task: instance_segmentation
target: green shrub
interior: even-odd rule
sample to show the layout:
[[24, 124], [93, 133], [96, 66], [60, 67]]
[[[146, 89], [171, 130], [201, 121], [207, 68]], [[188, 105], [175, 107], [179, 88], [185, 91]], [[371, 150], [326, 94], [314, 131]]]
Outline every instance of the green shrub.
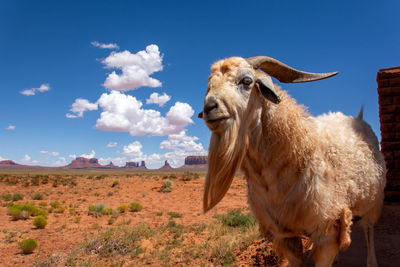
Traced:
[[46, 227], [47, 223], [47, 221], [45, 217], [41, 215], [39, 215], [34, 218], [33, 223], [38, 229], [44, 229]]
[[31, 198], [34, 200], [43, 200], [43, 195], [41, 193], [37, 193]]
[[104, 214], [106, 206], [104, 203], [96, 203], [98, 204], [90, 205], [88, 208], [88, 215], [94, 216], [96, 217], [104, 215]]
[[3, 193], [2, 196], [3, 200], [6, 201], [11, 201], [12, 199], [12, 195], [9, 193]]
[[116, 187], [115, 186], [119, 185], [120, 181], [117, 179], [113, 181], [112, 187]]
[[49, 204], [45, 201], [42, 201], [37, 204], [41, 207], [45, 207]]
[[228, 210], [227, 214], [225, 215], [215, 215], [214, 217], [224, 225], [226, 226], [235, 227], [248, 227], [255, 224], [256, 222], [254, 218], [251, 214], [242, 214], [240, 209], [235, 209], [237, 210]]
[[121, 205], [117, 207], [117, 210], [121, 213], [125, 213], [128, 209], [129, 208], [128, 205]]
[[21, 205], [22, 204], [12, 204], [8, 209], [8, 216], [9, 214], [12, 218], [12, 220], [16, 220], [23, 219], [23, 220], [27, 219], [31, 216], [33, 216], [37, 215], [38, 211], [38, 209], [32, 204], [27, 204], [29, 203]]
[[160, 189], [161, 192], [168, 193], [172, 191], [173, 187], [173, 181], [170, 179], [165, 179], [163, 182], [163, 184]]
[[64, 213], [65, 209], [62, 205], [57, 199], [56, 201], [54, 201], [50, 202], [51, 209], [50, 207], [49, 211], [51, 212], [58, 213]]
[[19, 242], [18, 243], [19, 246], [24, 254], [29, 254], [33, 252], [33, 250], [37, 248], [38, 244], [37, 240], [32, 238], [27, 238], [29, 239], [25, 239]]
[[12, 201], [16, 201], [21, 200], [23, 199], [23, 195], [19, 193], [14, 193], [12, 197]]
[[183, 215], [181, 213], [173, 212], [168, 212], [167, 214], [172, 218], [181, 218]]
[[143, 208], [142, 204], [141, 204], [138, 202], [132, 202], [131, 204], [130, 202], [129, 209], [132, 212], [138, 212], [142, 210]]

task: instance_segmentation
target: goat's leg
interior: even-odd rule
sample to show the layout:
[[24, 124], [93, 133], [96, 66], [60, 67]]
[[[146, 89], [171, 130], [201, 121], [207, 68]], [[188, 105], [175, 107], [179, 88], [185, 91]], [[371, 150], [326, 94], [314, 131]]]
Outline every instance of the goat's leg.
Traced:
[[331, 267], [338, 253], [339, 249], [339, 245], [337, 241], [337, 236], [338, 235], [334, 234], [333, 235], [319, 236], [317, 244], [316, 242], [316, 246], [313, 257], [315, 264], [316, 267]]
[[303, 258], [303, 248], [301, 240], [301, 238], [297, 237], [294, 237], [290, 238], [274, 239], [274, 246], [278, 253], [288, 260], [289, 264], [290, 267], [302, 267], [304, 263]]
[[366, 241], [367, 245], [367, 250], [368, 254], [367, 259], [367, 266], [370, 267], [378, 267], [375, 253], [374, 238], [374, 230], [373, 225], [363, 225], [363, 228]]

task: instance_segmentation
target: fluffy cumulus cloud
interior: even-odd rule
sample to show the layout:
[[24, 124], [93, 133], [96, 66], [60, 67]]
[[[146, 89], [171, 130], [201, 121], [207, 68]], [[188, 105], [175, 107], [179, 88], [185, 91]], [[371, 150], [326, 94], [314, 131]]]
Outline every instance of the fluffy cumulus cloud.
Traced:
[[185, 157], [193, 155], [205, 155], [208, 153], [204, 149], [201, 143], [197, 142], [199, 139], [195, 136], [190, 136], [186, 135], [186, 131], [183, 130], [177, 134], [173, 134], [169, 135], [167, 140], [162, 141], [160, 144], [160, 149], [168, 151], [167, 152], [158, 154], [157, 153], [149, 154], [145, 154], [142, 150], [143, 147], [141, 143], [137, 141], [123, 147], [123, 151], [122, 153], [128, 161], [134, 161], [138, 162], [144, 160], [148, 166], [153, 167], [157, 167], [162, 165], [166, 159], [168, 160], [172, 166], [176, 167], [183, 166]]
[[194, 113], [194, 111], [190, 105], [186, 103], [178, 102], [176, 102], [174, 106], [172, 106], [166, 115], [170, 124], [183, 127], [190, 123], [194, 123], [191, 119]]
[[6, 160], [4, 157], [3, 159], [0, 155], [0, 161]]
[[155, 110], [142, 108], [143, 104], [134, 97], [117, 91], [113, 91], [110, 93], [104, 93], [97, 102], [103, 111], [96, 123], [96, 128], [101, 130], [110, 131], [115, 131], [128, 132], [133, 136], [162, 136], [179, 133], [184, 127], [193, 122], [190, 117], [195, 113], [191, 106], [185, 103], [177, 102], [170, 109], [166, 117], [163, 117], [160, 112]]
[[27, 96], [31, 96], [36, 94], [38, 92], [42, 93], [43, 92], [50, 90], [50, 88], [49, 84], [43, 84], [38, 88], [34, 88], [26, 89], [20, 92], [22, 94]]
[[59, 156], [59, 152], [51, 152], [42, 150], [42, 151], [39, 152], [42, 154], [49, 155], [55, 157]]
[[103, 85], [108, 89], [124, 91], [133, 90], [142, 86], [153, 87], [159, 87], [162, 85], [160, 81], [149, 76], [150, 75], [163, 69], [162, 62], [162, 54], [161, 56], [157, 45], [152, 44], [146, 47], [146, 49], [133, 54], [129, 51], [126, 50], [121, 52], [113, 52], [106, 58], [102, 62], [107, 68], [120, 70], [120, 74], [113, 70], [107, 77]]
[[54, 166], [63, 166], [67, 165], [67, 161], [65, 157], [59, 157], [56, 161], [51, 164]]
[[86, 111], [97, 110], [98, 108], [98, 104], [96, 103], [91, 103], [87, 100], [85, 99], [79, 98], [74, 101], [74, 102], [71, 106], [71, 107], [70, 111], [74, 113], [74, 114], [67, 113], [66, 116], [68, 118], [74, 118], [83, 117], [83, 113]]
[[149, 99], [146, 99], [146, 104], [156, 104], [160, 106], [161, 107], [165, 105], [171, 98], [170, 96], [165, 93], [162, 94], [164, 95], [159, 95], [159, 94], [155, 92], [150, 95]]
[[23, 158], [20, 160], [25, 163], [26, 163], [30, 162], [31, 158], [28, 154], [25, 154]]
[[177, 166], [183, 165], [185, 157], [189, 156], [198, 155], [206, 155], [207, 151], [203, 147], [201, 143], [195, 141], [200, 140], [195, 136], [187, 136], [186, 131], [182, 130], [179, 134], [173, 134], [169, 135], [167, 140], [162, 141], [160, 144], [160, 149], [166, 150], [170, 150], [172, 151], [164, 153], [164, 157], [170, 161], [172, 165]]
[[[86, 154], [85, 153], [80, 155], [80, 157], [88, 158], [89, 159], [94, 158], [96, 153], [95, 152], [94, 150], [91, 150], [91, 152]], [[70, 157], [72, 156], [71, 154]]]
[[119, 144], [116, 142], [109, 142], [106, 146], [106, 147], [111, 148], [115, 147]]
[[10, 124], [9, 126], [4, 129], [8, 130], [15, 130], [16, 126]]
[[106, 165], [110, 163], [111, 162], [115, 165], [120, 167], [125, 166], [125, 163], [129, 160], [125, 157], [115, 157], [113, 158], [110, 157], [106, 158], [100, 158], [98, 159], [100, 164], [102, 165]]
[[119, 46], [117, 44], [111, 43], [103, 43], [96, 41], [94, 41], [90, 43], [92, 44], [92, 45], [99, 48], [106, 49], [119, 49]]
[[139, 159], [143, 157], [142, 146], [142, 145], [139, 141], [135, 141], [128, 145], [123, 147], [123, 151], [122, 154], [129, 157], [133, 159]]

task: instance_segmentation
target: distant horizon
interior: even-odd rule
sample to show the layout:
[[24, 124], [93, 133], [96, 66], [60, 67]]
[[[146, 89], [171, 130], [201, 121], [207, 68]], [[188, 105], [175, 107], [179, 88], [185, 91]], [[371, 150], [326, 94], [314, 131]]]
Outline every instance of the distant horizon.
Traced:
[[282, 84], [274, 80], [313, 116], [339, 111], [347, 115], [356, 116], [363, 104], [365, 117], [380, 141], [380, 131], [376, 77], [378, 70], [399, 65], [400, 36], [397, 32], [399, 1], [339, 1], [333, 2], [309, 1], [305, 2], [259, 1], [244, 4], [240, 1], [190, 1], [186, 2], [144, 1], [83, 2], [79, 1], [3, 1], [0, 5], [0, 33], [4, 41], [0, 45], [0, 70], [2, 74], [0, 106], [0, 161], [8, 159], [18, 163], [51, 167], [64, 166], [72, 159], [81, 156], [91, 158], [95, 157], [104, 165], [111, 161], [119, 166], [128, 161], [144, 160], [151, 169], [162, 165], [167, 159], [173, 167], [181, 166], [188, 155], [207, 155], [211, 132], [197, 115], [202, 109], [211, 65], [218, 60], [233, 56], [249, 57], [263, 55], [273, 57], [295, 68], [310, 72], [340, 72], [336, 76], [322, 81], [300, 84]]

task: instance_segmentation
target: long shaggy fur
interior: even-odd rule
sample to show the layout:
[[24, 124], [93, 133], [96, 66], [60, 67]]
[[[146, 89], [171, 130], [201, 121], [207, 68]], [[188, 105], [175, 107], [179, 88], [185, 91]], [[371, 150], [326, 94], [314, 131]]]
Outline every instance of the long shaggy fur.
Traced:
[[[272, 234], [279, 248], [285, 245], [284, 254], [293, 265], [297, 265], [296, 253], [290, 253], [290, 247], [298, 247], [298, 237], [305, 235], [310, 236], [316, 247], [315, 260], [329, 265], [336, 255], [338, 249], [347, 248], [351, 243], [350, 234], [351, 220], [353, 216], [362, 217], [361, 224], [367, 228], [374, 224], [379, 217], [382, 204], [386, 170], [383, 157], [379, 150], [378, 141], [368, 124], [362, 120], [362, 110], [357, 118], [346, 116], [339, 112], [315, 117], [311, 116], [284, 91], [276, 86], [276, 90], [282, 101], [276, 105], [268, 101], [254, 87], [241, 105], [234, 102], [234, 91], [227, 91], [229, 87], [234, 85], [233, 78], [238, 73], [237, 69], [244, 64], [236, 57], [214, 64], [212, 76], [216, 73], [228, 77], [218, 87], [225, 86], [226, 97], [219, 92], [219, 96], [226, 105], [232, 100], [230, 108], [235, 110], [235, 117], [223, 132], [213, 132], [209, 148], [209, 168], [205, 184], [204, 211], [209, 210], [221, 200], [229, 188], [236, 170], [240, 168], [245, 174], [248, 184], [248, 202], [253, 213], [264, 232]], [[255, 75], [263, 75], [259, 71], [255, 71]], [[213, 93], [211, 85], [208, 93]]]

